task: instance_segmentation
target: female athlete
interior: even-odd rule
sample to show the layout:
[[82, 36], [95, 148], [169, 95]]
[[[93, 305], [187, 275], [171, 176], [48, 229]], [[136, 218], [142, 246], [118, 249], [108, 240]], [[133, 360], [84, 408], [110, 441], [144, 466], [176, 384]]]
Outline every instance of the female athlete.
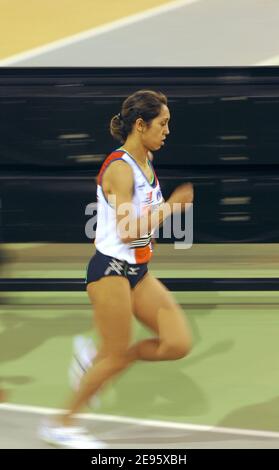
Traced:
[[[103, 448], [105, 443], [83, 433], [80, 428], [73, 427], [73, 416], [109, 381], [137, 361], [165, 361], [181, 359], [189, 353], [192, 344], [191, 333], [183, 311], [167, 288], [147, 270], [152, 254], [152, 235], [155, 229], [179, 207], [186, 209], [193, 200], [193, 188], [189, 182], [178, 187], [165, 202], [162, 196], [160, 186], [151, 162], [150, 154], [159, 150], [164, 145], [169, 132], [170, 113], [166, 96], [162, 93], [149, 90], [140, 90], [129, 96], [123, 103], [120, 113], [112, 118], [110, 126], [111, 135], [123, 144], [107, 157], [100, 170], [97, 183], [98, 215], [95, 243], [96, 253], [89, 262], [87, 273], [87, 291], [93, 307], [95, 324], [100, 338], [100, 345], [96, 358], [83, 376], [79, 387], [68, 405], [67, 411], [56, 423], [43, 425], [40, 430], [40, 436], [46, 441], [63, 447], [86, 448]], [[131, 344], [133, 316], [154, 332], [154, 337]]]

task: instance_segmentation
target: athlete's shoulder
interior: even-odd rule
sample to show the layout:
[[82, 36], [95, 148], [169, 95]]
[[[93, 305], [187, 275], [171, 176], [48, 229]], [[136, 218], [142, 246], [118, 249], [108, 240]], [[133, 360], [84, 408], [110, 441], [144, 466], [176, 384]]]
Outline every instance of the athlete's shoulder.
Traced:
[[108, 165], [112, 162], [117, 160], [121, 160], [125, 153], [123, 150], [117, 149], [112, 152], [107, 156], [102, 165], [102, 167]]
[[[129, 165], [127, 163], [122, 157], [126, 154], [125, 153], [124, 151], [119, 149], [114, 151], [107, 156], [102, 165], [98, 175], [97, 182], [99, 184], [101, 184], [103, 175], [106, 170], [110, 167], [110, 172], [113, 168], [113, 173], [117, 172], [117, 173], [122, 171], [128, 174], [130, 174], [131, 170]], [[109, 166], [113, 163], [111, 167]]]

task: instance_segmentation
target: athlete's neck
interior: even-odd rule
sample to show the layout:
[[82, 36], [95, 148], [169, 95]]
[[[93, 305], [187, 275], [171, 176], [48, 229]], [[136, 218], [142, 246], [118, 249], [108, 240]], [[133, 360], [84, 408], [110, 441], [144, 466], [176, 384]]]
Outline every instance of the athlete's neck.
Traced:
[[127, 140], [123, 145], [121, 148], [126, 151], [141, 165], [146, 165], [148, 158], [149, 151], [145, 148], [142, 146], [129, 141], [129, 139], [127, 139]]

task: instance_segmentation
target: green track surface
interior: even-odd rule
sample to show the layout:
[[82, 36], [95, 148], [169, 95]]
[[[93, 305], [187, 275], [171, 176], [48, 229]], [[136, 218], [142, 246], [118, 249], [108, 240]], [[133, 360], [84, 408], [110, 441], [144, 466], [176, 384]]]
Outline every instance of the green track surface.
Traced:
[[[199, 294], [196, 304], [190, 303], [188, 293], [179, 293], [176, 297], [183, 305], [191, 324], [194, 336], [194, 349], [189, 357], [175, 362], [155, 363], [138, 363], [104, 391], [101, 397], [101, 406], [96, 412], [153, 419], [158, 419], [243, 428], [279, 430], [279, 391], [278, 356], [279, 304], [240, 304], [243, 294], [234, 293], [236, 303], [215, 305], [208, 293]], [[48, 299], [45, 293], [40, 304], [18, 304], [2, 306], [0, 316], [0, 378], [3, 385], [10, 390], [10, 401], [14, 403], [53, 407], [62, 407], [68, 394], [67, 372], [73, 335], [80, 334], [90, 335], [91, 313], [87, 300], [81, 305], [70, 303], [67, 295], [65, 304], [44, 305]], [[134, 322], [134, 340], [150, 335], [145, 329]], [[56, 300], [62, 302], [62, 294]]]
[[[106, 388], [101, 396], [101, 407], [96, 412], [137, 417], [233, 427], [279, 431], [279, 292], [181, 292], [173, 294], [183, 307], [192, 327], [194, 339], [194, 347], [189, 357], [178, 361], [159, 363], [138, 363]], [[3, 294], [0, 307], [0, 384], [10, 391], [10, 403], [62, 408], [69, 393], [67, 374], [71, 353], [73, 336], [77, 334], [92, 335], [97, 340], [96, 333], [91, 331], [91, 310], [86, 293], [78, 292], [60, 293], [19, 292], [11, 294]], [[163, 246], [158, 249], [150, 268], [154, 275], [165, 277], [278, 277], [279, 268], [278, 245], [200, 245], [179, 253], [170, 247]], [[27, 245], [6, 246], [11, 260], [5, 268], [4, 277], [82, 277], [93, 247], [86, 245], [53, 245], [35, 244]], [[134, 340], [147, 337], [150, 333], [134, 321]]]

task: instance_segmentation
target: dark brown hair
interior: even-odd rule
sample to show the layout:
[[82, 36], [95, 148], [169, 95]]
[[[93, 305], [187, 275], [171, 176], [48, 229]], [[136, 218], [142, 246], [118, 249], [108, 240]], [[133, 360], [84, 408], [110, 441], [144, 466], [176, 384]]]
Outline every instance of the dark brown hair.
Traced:
[[133, 126], [137, 119], [141, 118], [148, 124], [156, 117], [160, 114], [162, 105], [167, 105], [167, 98], [163, 93], [150, 90], [139, 90], [125, 99], [122, 105], [121, 112], [112, 118], [110, 124], [110, 130], [111, 134], [114, 138], [122, 143], [126, 140], [128, 136], [132, 131]]

